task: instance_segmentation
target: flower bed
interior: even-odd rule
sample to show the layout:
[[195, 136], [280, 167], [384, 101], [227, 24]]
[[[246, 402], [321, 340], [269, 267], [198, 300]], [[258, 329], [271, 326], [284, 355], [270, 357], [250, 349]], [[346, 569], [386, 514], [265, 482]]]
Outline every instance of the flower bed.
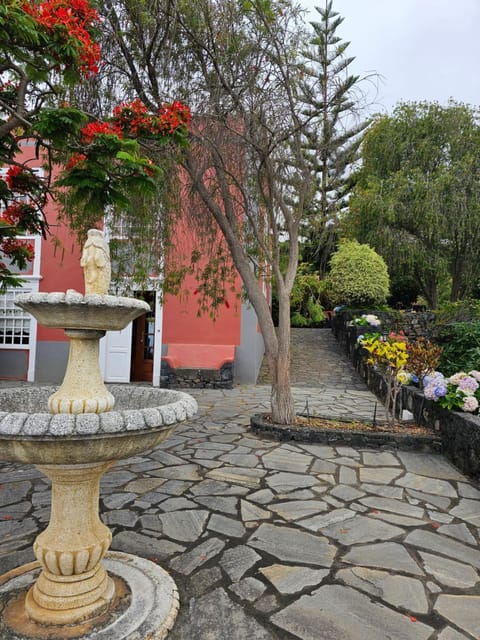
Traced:
[[[402, 330], [409, 339], [416, 339], [420, 337], [430, 338], [435, 319], [434, 312], [396, 312], [396, 313], [380, 311], [380, 312], [375, 311], [375, 315], [380, 321], [383, 327], [387, 327], [391, 330], [397, 331]], [[348, 333], [353, 334], [351, 324], [350, 324], [354, 317], [363, 315], [363, 311], [343, 311], [334, 315], [331, 319], [331, 326], [337, 341], [344, 345], [348, 338]], [[364, 333], [358, 327], [354, 327], [356, 334]], [[376, 330], [373, 326], [370, 330], [374, 331]]]
[[[421, 390], [412, 386], [402, 386], [400, 401], [398, 407], [398, 412], [400, 416], [403, 409], [408, 409], [413, 415], [416, 423], [431, 428], [433, 434], [440, 435], [442, 442], [442, 451], [463, 473], [480, 479], [480, 416], [465, 412], [449, 410], [441, 406], [436, 402], [427, 398]], [[381, 374], [366, 362], [368, 353], [357, 343], [348, 355], [356, 369], [365, 382], [368, 388], [384, 402], [387, 391], [385, 382]]]
[[[439, 403], [425, 397], [424, 393], [417, 387], [402, 385], [398, 407], [398, 415], [402, 414], [403, 409], [407, 409], [412, 413], [417, 424], [429, 427], [433, 433], [441, 438], [443, 452], [461, 472], [480, 480], [480, 416], [463, 411], [453, 410], [443, 407]], [[367, 363], [368, 352], [361, 348], [357, 341], [358, 336], [365, 327], [351, 325], [352, 314], [341, 313], [333, 318], [332, 326], [335, 336], [351, 360], [354, 366], [370, 390], [383, 402], [388, 391], [383, 376]], [[406, 335], [410, 338], [417, 338], [421, 336], [428, 336], [428, 328], [434, 315], [430, 313], [404, 313], [406, 324], [403, 328]], [[378, 312], [378, 317], [383, 321], [383, 313]]]

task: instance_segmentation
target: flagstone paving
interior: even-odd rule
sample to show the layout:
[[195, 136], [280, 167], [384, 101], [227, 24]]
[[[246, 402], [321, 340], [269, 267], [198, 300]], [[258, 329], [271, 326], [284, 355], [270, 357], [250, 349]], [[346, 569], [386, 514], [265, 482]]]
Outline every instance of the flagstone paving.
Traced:
[[[248, 429], [250, 413], [268, 409], [269, 387], [253, 386], [230, 390], [192, 390], [199, 403], [199, 416], [178, 426], [171, 438], [155, 450], [119, 463], [102, 480], [100, 513], [113, 532], [112, 548], [146, 557], [170, 571], [180, 590], [182, 608], [168, 640], [472, 640], [480, 637], [480, 491], [476, 482], [463, 476], [440, 454], [406, 452], [278, 442], [255, 436]], [[48, 480], [35, 468], [3, 463], [0, 467], [0, 572], [33, 560], [31, 545], [36, 534], [46, 526], [50, 496]], [[308, 399], [310, 408], [322, 409], [324, 389], [295, 388], [297, 407]], [[350, 397], [349, 411], [371, 413], [375, 400], [370, 394], [355, 389], [356, 405]], [[342, 413], [348, 389], [328, 387], [328, 401], [335, 410], [335, 396], [342, 395], [342, 403], [336, 405], [337, 416]]]

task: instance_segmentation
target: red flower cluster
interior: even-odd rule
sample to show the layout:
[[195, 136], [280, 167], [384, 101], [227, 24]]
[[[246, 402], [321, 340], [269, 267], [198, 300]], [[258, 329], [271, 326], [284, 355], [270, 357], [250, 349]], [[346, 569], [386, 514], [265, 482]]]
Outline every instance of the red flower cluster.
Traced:
[[16, 179], [23, 173], [22, 167], [18, 166], [11, 166], [7, 171], [6, 177], [6, 181], [9, 189], [14, 190], [15, 186]]
[[113, 120], [122, 130], [126, 135], [132, 137], [151, 136], [163, 136], [172, 135], [177, 129], [186, 125], [191, 121], [191, 113], [189, 107], [178, 101], [171, 104], [165, 104], [159, 111], [158, 115], [149, 114], [146, 106], [138, 99], [128, 103], [124, 103], [116, 107], [113, 112]]
[[[189, 107], [178, 101], [171, 104], [165, 104], [159, 111], [159, 115], [149, 114], [148, 109], [138, 98], [131, 102], [122, 104], [114, 108], [112, 120], [108, 122], [97, 121], [89, 123], [81, 129], [81, 142], [88, 145], [94, 140], [95, 136], [104, 134], [115, 135], [120, 138], [127, 137], [162, 137], [173, 135], [177, 129], [187, 125], [191, 120], [191, 115]], [[70, 169], [87, 158], [82, 154], [75, 154], [69, 162], [66, 168]]]
[[13, 165], [8, 170], [5, 179], [9, 188], [13, 191], [27, 193], [33, 190], [37, 190], [40, 187], [38, 178], [31, 172], [18, 165]]
[[180, 127], [189, 124], [191, 120], [191, 113], [190, 108], [179, 101], [175, 101], [171, 104], [164, 104], [162, 108], [159, 111], [159, 120], [161, 123], [161, 127], [158, 133], [170, 134], [174, 133], [175, 130]]
[[100, 21], [99, 16], [96, 10], [90, 6], [88, 0], [44, 0], [40, 2], [24, 2], [22, 6], [23, 10], [34, 18], [38, 24], [46, 29], [55, 33], [61, 42], [71, 44], [76, 51], [79, 59], [81, 73], [85, 76], [96, 74], [98, 70], [98, 62], [100, 58], [100, 46], [92, 40], [91, 33]]
[[89, 145], [97, 135], [105, 134], [108, 135], [115, 135], [120, 138], [123, 137], [122, 131], [119, 126], [114, 123], [97, 121], [89, 123], [80, 130], [82, 137], [81, 142]]
[[125, 134], [134, 137], [147, 133], [151, 133], [152, 122], [152, 118], [148, 113], [148, 109], [138, 98], [129, 103], [124, 103], [114, 108], [113, 113], [113, 120]]
[[398, 331], [400, 332], [393, 332], [393, 331], [388, 334], [388, 339], [393, 340], [400, 342], [408, 342], [408, 338], [405, 334], [403, 330]]
[[68, 162], [65, 169], [70, 170], [74, 168], [74, 167], [83, 162], [88, 158], [85, 154], [78, 153], [74, 153]]
[[1, 249], [6, 256], [11, 256], [16, 253], [22, 253], [27, 261], [33, 260], [34, 256], [34, 244], [31, 242], [27, 242], [23, 240], [18, 240], [14, 238], [7, 238], [3, 240], [1, 245]]
[[33, 209], [30, 205], [26, 203], [17, 202], [7, 206], [0, 216], [0, 220], [10, 226], [17, 226], [21, 224], [27, 214], [32, 215]]

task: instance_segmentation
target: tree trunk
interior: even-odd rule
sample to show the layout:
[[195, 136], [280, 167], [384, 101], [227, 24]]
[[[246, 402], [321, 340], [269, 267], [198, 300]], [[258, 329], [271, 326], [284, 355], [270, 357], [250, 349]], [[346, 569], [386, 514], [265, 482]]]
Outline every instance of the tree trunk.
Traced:
[[[287, 269], [288, 277], [282, 278], [278, 267], [279, 322], [278, 332], [275, 331], [270, 309], [262, 288], [261, 282], [251, 269], [251, 264], [245, 252], [242, 238], [232, 224], [232, 220], [237, 221], [235, 211], [229, 218], [215, 200], [206, 187], [201, 167], [192, 151], [187, 149], [185, 153], [186, 162], [184, 166], [201, 198], [216, 221], [229, 247], [233, 261], [242, 279], [248, 298], [256, 313], [264, 341], [266, 354], [269, 362], [272, 384], [271, 401], [272, 419], [279, 424], [295, 424], [295, 410], [293, 397], [290, 386], [290, 296], [298, 264], [298, 232], [292, 224], [289, 230], [290, 238], [290, 252], [289, 265]], [[221, 170], [217, 169], [217, 177], [221, 185], [223, 175]], [[229, 203], [226, 197], [223, 201], [226, 210]], [[272, 270], [275, 272], [275, 263]]]
[[268, 353], [272, 382], [271, 401], [272, 411], [272, 421], [279, 424], [294, 424], [296, 418], [294, 402], [290, 382], [290, 296], [285, 291], [279, 292], [279, 324], [277, 336], [278, 344], [278, 349], [276, 355]]
[[465, 268], [463, 260], [458, 258], [453, 261], [450, 272], [452, 280], [450, 295], [450, 302], [456, 302], [461, 298], [464, 273], [464, 268]]
[[417, 282], [419, 282], [422, 292], [426, 299], [428, 305], [430, 309], [436, 309], [438, 301], [438, 290], [435, 276], [430, 278], [426, 278], [423, 282], [421, 279], [417, 278]]
[[269, 358], [272, 377], [271, 402], [272, 410], [272, 422], [279, 424], [294, 424], [296, 419], [294, 403], [290, 385], [290, 376], [289, 372], [290, 358], [290, 353], [278, 354], [277, 358]]

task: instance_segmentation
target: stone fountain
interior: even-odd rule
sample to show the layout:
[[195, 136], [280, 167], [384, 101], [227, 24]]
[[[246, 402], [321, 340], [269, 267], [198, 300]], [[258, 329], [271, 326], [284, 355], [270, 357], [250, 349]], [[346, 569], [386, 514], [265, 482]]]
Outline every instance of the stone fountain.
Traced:
[[98, 511], [100, 478], [117, 460], [138, 454], [157, 445], [171, 434], [177, 423], [194, 415], [197, 409], [196, 401], [186, 393], [148, 387], [120, 386], [105, 387], [99, 367], [99, 341], [107, 330], [120, 330], [150, 308], [144, 301], [107, 295], [110, 279], [110, 263], [107, 244], [99, 230], [90, 230], [80, 259], [85, 275], [85, 296], [75, 291], [18, 295], [16, 304], [31, 313], [45, 326], [64, 329], [70, 340], [70, 353], [64, 380], [58, 391], [51, 387], [8, 388], [0, 392], [0, 460], [35, 464], [52, 482], [52, 500], [50, 523], [33, 544], [36, 561], [0, 576], [1, 638], [89, 638], [101, 640], [146, 639], [162, 640], [173, 626], [179, 606], [177, 589], [169, 574], [152, 562], [126, 554], [107, 551], [112, 540], [111, 532], [100, 520]]

